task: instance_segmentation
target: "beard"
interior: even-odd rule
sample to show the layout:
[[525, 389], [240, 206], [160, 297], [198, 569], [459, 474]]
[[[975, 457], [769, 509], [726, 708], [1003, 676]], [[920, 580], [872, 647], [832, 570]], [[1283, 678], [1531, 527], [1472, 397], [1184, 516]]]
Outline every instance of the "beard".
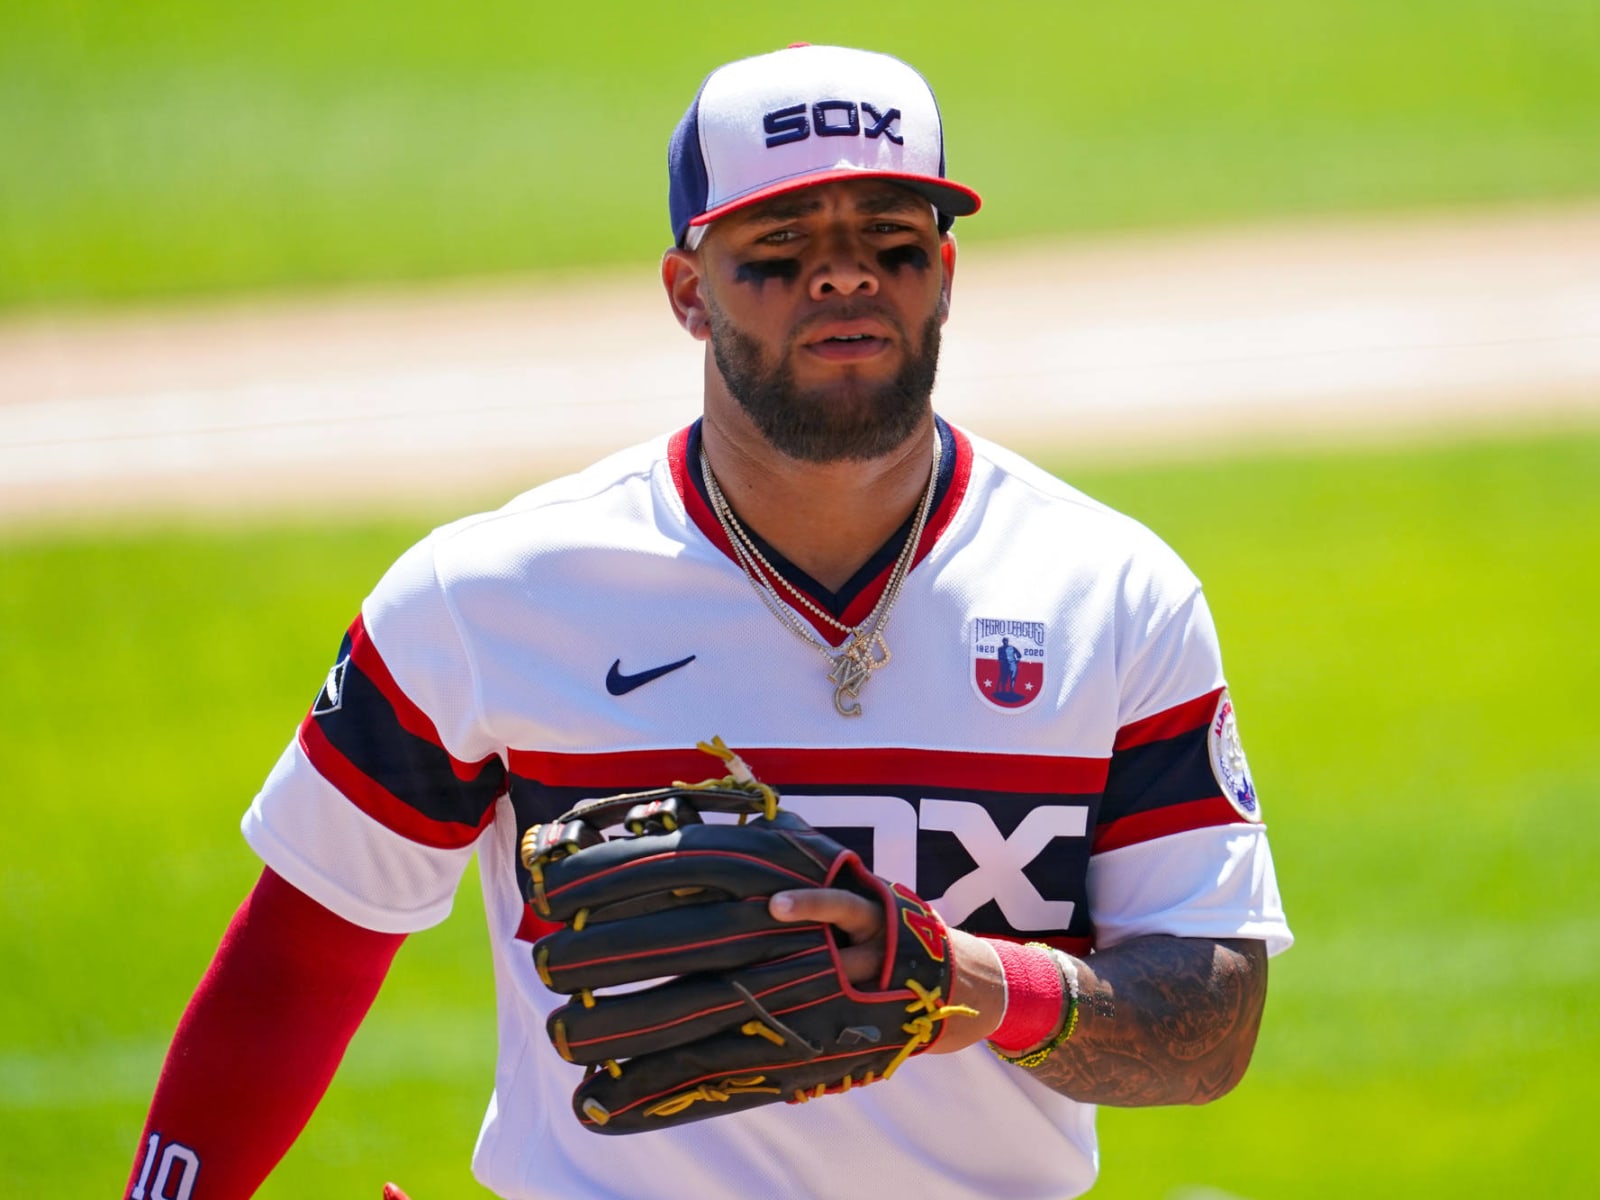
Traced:
[[[709, 304], [708, 310], [714, 359], [731, 395], [770, 444], [790, 458], [815, 464], [871, 460], [887, 456], [912, 436], [929, 412], [941, 340], [941, 323], [936, 313], [924, 324], [920, 343], [909, 351], [894, 378], [875, 384], [852, 380], [808, 392], [799, 388], [786, 358], [774, 367], [764, 361], [760, 342], [737, 328], [717, 305]], [[902, 329], [894, 327], [908, 347]]]

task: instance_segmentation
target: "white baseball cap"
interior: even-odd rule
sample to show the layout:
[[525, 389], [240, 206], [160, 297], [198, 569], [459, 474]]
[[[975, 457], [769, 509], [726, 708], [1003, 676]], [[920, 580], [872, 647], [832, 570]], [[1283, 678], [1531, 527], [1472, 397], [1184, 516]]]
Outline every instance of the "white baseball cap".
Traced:
[[982, 201], [972, 189], [946, 179], [941, 119], [931, 87], [912, 67], [888, 55], [856, 49], [802, 44], [721, 66], [706, 77], [669, 143], [669, 204], [675, 244], [693, 247], [706, 225], [725, 214], [782, 193], [837, 180], [870, 177], [888, 179], [923, 194], [937, 211], [942, 232], [956, 217], [976, 213]]

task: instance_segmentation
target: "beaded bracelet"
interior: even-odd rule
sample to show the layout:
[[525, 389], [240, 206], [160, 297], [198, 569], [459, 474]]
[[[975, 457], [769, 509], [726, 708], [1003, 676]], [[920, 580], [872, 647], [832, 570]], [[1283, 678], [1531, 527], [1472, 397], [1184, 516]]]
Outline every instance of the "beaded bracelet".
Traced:
[[1058, 1032], [1038, 1050], [1014, 1057], [1007, 1055], [991, 1044], [990, 1049], [1004, 1062], [1026, 1068], [1036, 1067], [1044, 1062], [1074, 1034], [1079, 1016], [1080, 985], [1076, 962], [1070, 955], [1041, 943], [1028, 943], [1028, 947], [1037, 947], [1047, 951], [1058, 964], [1067, 987], [1067, 1014]]

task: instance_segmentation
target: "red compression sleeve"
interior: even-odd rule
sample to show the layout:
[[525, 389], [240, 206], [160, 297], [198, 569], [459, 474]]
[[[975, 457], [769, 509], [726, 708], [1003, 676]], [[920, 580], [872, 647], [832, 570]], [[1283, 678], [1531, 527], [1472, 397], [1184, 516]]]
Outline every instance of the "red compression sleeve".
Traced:
[[299, 1134], [324, 1093], [353, 1034], [370, 1007], [405, 935], [381, 934], [344, 920], [267, 869], [237, 912], [179, 1024], [165, 1061], [125, 1195], [135, 1200], [230, 1200], [251, 1196]]

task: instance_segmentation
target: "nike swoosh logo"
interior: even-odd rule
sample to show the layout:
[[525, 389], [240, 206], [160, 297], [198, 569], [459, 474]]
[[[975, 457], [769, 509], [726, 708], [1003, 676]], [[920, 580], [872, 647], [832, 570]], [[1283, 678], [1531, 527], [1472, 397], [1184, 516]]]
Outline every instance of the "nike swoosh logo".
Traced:
[[606, 690], [613, 696], [621, 696], [695, 661], [696, 655], [690, 655], [680, 660], [632, 674], [624, 674], [620, 669], [620, 658], [614, 661], [609, 670], [606, 679]]

